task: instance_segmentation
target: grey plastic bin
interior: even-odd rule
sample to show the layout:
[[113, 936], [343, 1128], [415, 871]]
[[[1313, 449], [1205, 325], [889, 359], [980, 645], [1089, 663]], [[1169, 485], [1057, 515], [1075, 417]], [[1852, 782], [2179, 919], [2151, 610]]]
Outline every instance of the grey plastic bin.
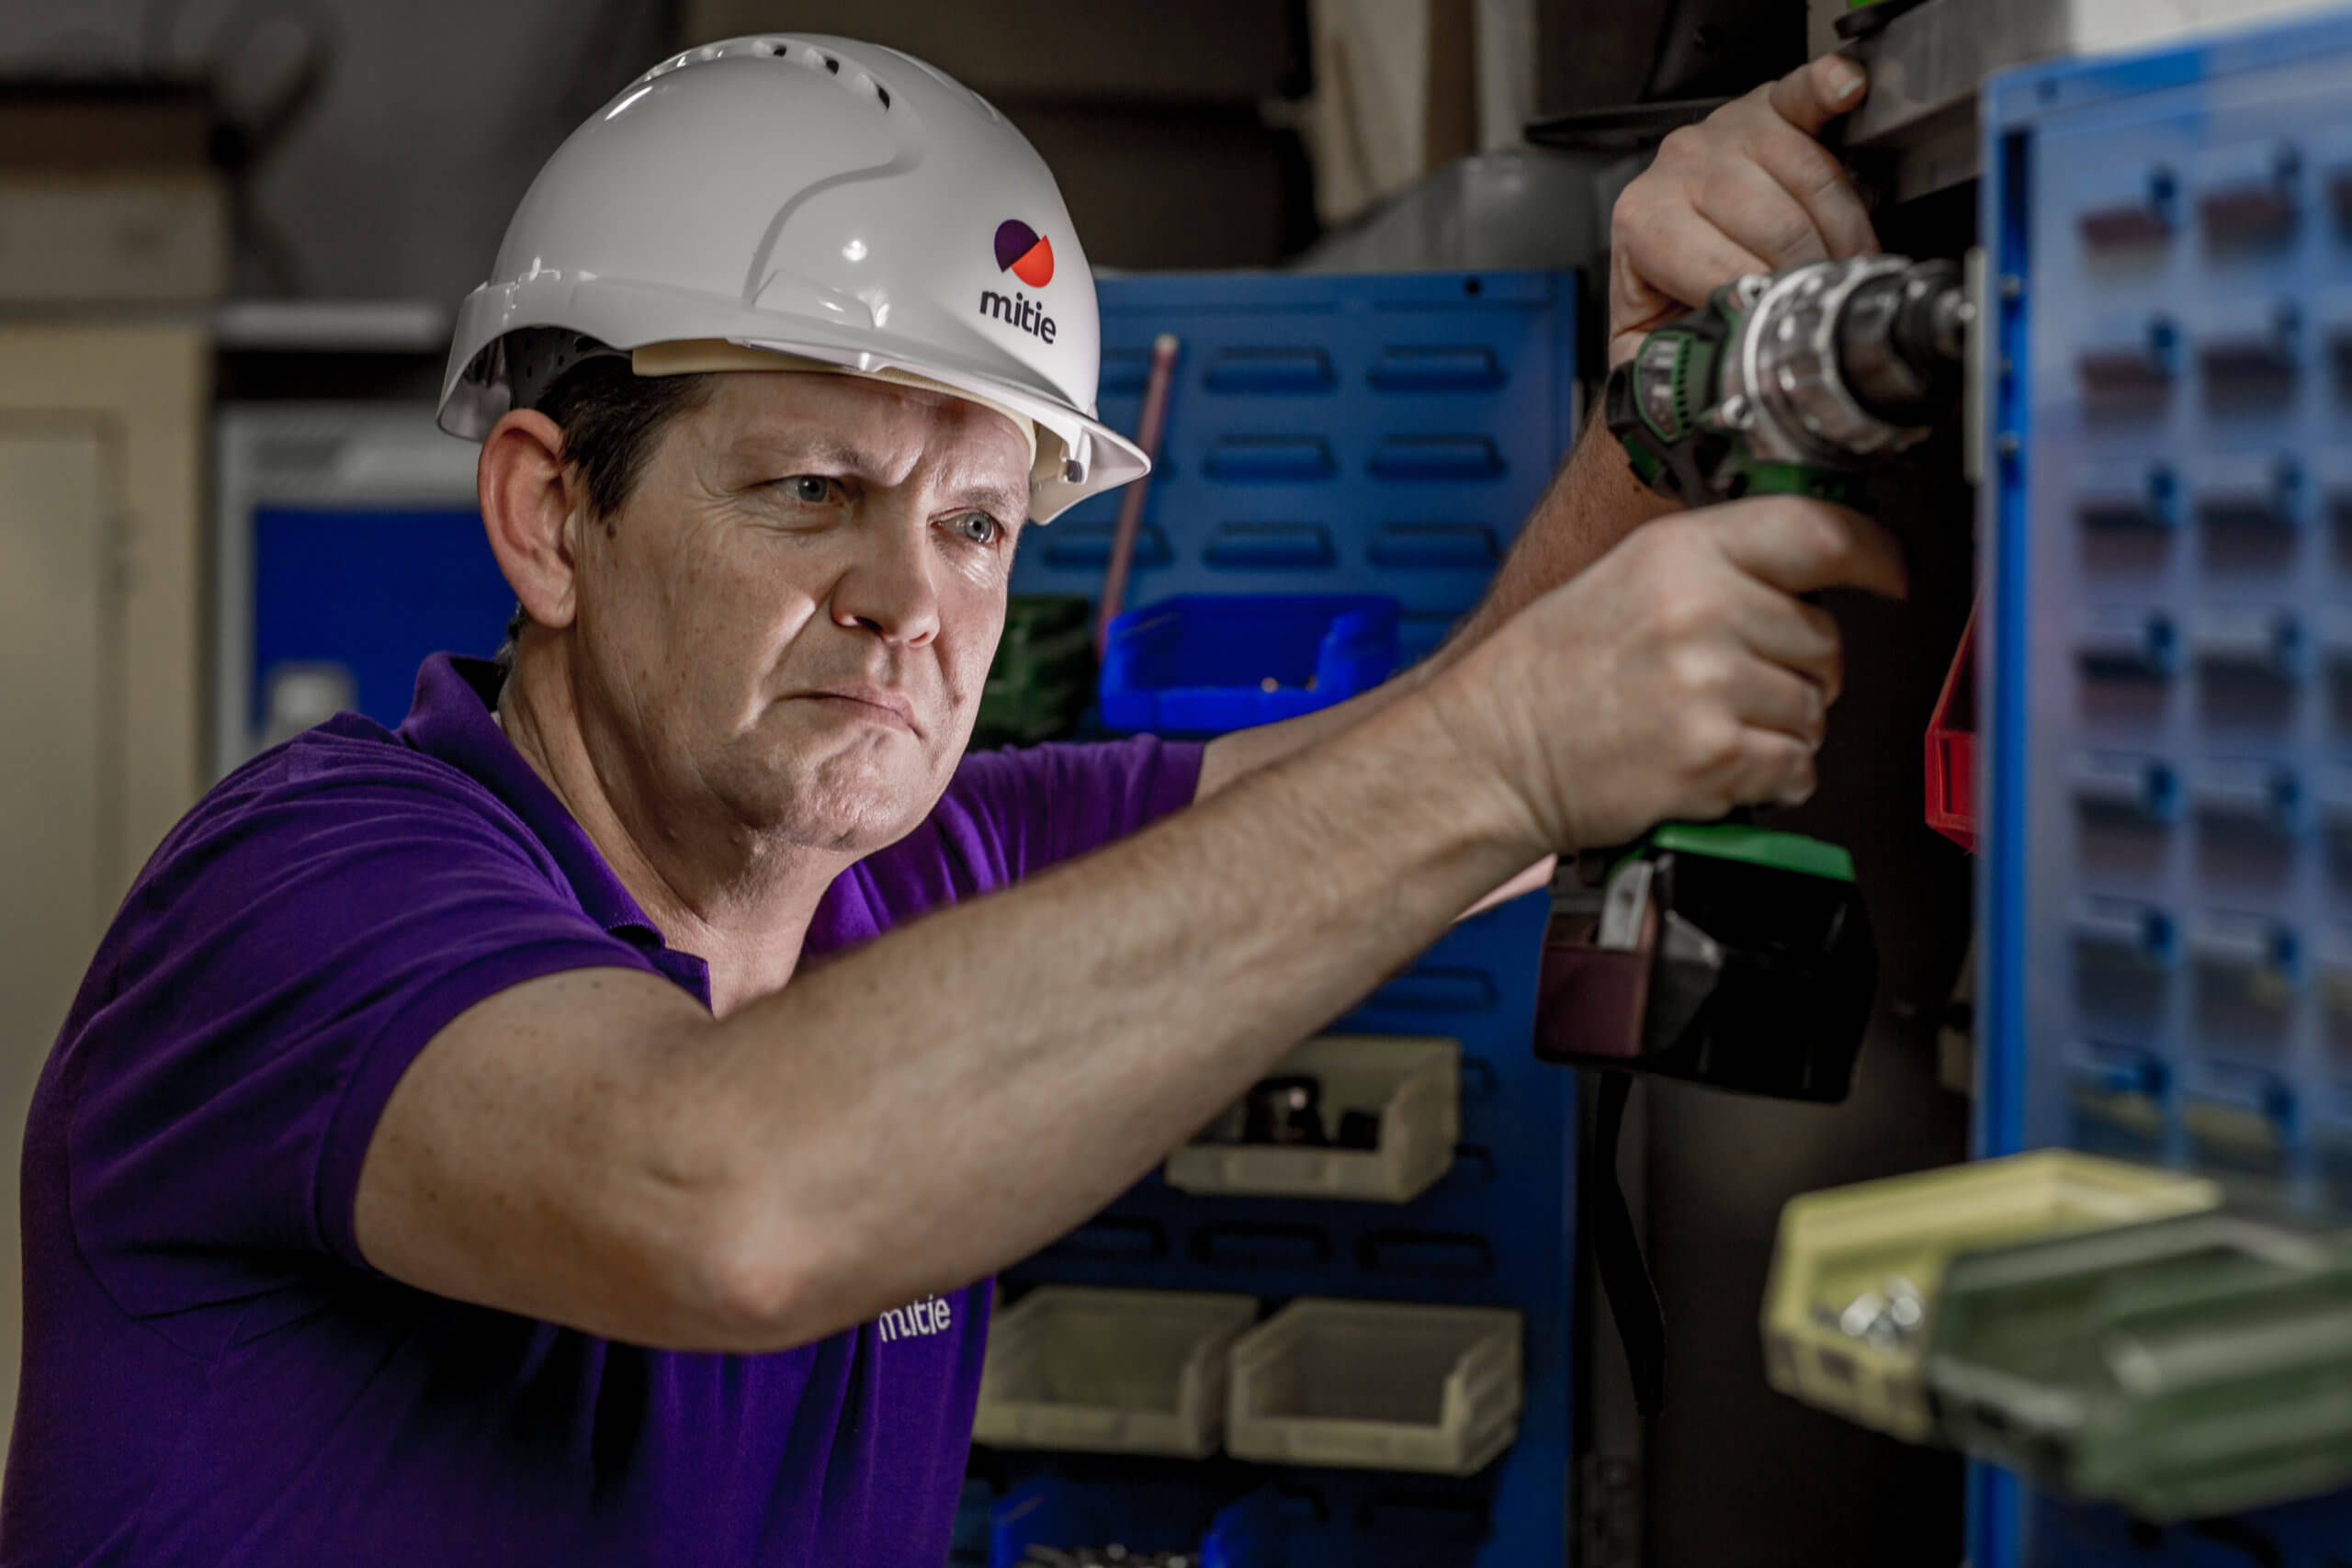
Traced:
[[1043, 1286], [996, 1320], [991, 1328], [974, 1426], [975, 1440], [991, 1445], [1203, 1457], [1216, 1450], [1223, 1423], [1229, 1346], [1257, 1315], [1258, 1303], [1247, 1295]]

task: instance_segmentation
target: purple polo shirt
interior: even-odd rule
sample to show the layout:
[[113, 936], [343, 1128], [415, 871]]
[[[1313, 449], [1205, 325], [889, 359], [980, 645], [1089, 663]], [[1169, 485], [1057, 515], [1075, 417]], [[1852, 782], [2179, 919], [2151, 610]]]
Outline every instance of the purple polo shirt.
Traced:
[[[492, 665], [436, 656], [421, 671], [413, 710], [398, 732], [346, 714], [254, 761], [219, 785], [174, 829], [138, 879], [99, 949], [35, 1093], [24, 1160], [27, 1356], [0, 1518], [0, 1563], [768, 1564], [836, 1568], [941, 1563], [968, 1445], [990, 1292], [985, 1281], [803, 1348], [758, 1358], [654, 1351], [435, 1296], [370, 1270], [353, 1238], [359, 1166], [388, 1094], [424, 1044], [468, 1006], [527, 979], [572, 967], [621, 965], [662, 975], [708, 1005], [706, 965], [664, 943], [584, 834], [491, 720]], [[1131, 832], [1192, 799], [1200, 750], [1149, 739], [970, 756], [917, 831], [851, 869], [829, 889], [806, 943], [811, 956], [841, 951], [936, 907], [981, 894]]]

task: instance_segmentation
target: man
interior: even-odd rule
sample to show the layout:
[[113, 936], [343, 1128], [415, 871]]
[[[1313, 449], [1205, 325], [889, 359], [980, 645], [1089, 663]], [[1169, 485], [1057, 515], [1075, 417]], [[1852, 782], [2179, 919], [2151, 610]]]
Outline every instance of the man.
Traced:
[[[519, 209], [497, 270], [461, 318], [444, 423], [483, 438], [479, 494], [492, 546], [523, 610], [509, 668], [436, 657], [400, 731], [346, 715], [249, 763], [189, 814], [142, 874], [98, 953], [38, 1091], [26, 1149], [27, 1365], [0, 1535], [6, 1562], [937, 1563], [963, 1467], [989, 1308], [988, 1276], [1087, 1216], [1461, 913], [1561, 850], [1627, 840], [1655, 819], [1804, 796], [1840, 668], [1834, 626], [1797, 595], [1836, 584], [1903, 592], [1887, 537], [1854, 516], [1783, 499], [1633, 526], [1657, 513], [1604, 434], [1582, 443], [1473, 622], [1437, 660], [1342, 708], [1200, 747], [1140, 740], [963, 759], [1021, 530], [1141, 466], [1094, 416], [1091, 282], [1043, 164], [990, 107], [924, 65], [844, 40], [763, 39], [699, 51], [649, 72], [560, 151]], [[1616, 210], [1611, 352], [1727, 276], [1871, 243], [1861, 206], [1809, 134], [1860, 96], [1851, 67], [1821, 61], [1678, 135]]]

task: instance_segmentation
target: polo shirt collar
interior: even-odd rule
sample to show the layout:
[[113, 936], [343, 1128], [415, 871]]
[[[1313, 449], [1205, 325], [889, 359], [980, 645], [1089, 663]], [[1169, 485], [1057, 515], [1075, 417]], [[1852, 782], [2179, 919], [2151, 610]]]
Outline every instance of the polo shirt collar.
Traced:
[[551, 853], [586, 913], [608, 931], [641, 947], [662, 948], [662, 935], [613, 871], [584, 829], [504, 734], [492, 714], [506, 672], [496, 661], [442, 654], [431, 655], [419, 671], [412, 708], [397, 734], [411, 747], [458, 769], [497, 795]]

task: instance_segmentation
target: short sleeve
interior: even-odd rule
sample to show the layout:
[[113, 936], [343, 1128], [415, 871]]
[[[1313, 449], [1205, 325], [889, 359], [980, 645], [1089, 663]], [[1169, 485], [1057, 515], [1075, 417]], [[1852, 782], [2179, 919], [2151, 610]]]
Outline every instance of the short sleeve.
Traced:
[[956, 795], [990, 820], [1001, 840], [1006, 873], [1015, 880], [1087, 853], [1135, 832], [1193, 802], [1197, 788], [1204, 746], [1145, 736], [1098, 743], [1057, 743], [977, 754], [967, 761], [956, 783]]
[[283, 766], [240, 792], [216, 793], [151, 862], [99, 953], [111, 976], [61, 1042], [72, 1087], [68, 1150], [75, 1240], [119, 1303], [136, 1315], [167, 1314], [268, 1289], [273, 1274], [333, 1259], [363, 1269], [352, 1220], [359, 1170], [380, 1113], [401, 1073], [441, 1029], [473, 1004], [523, 982], [566, 969], [620, 966], [658, 972], [639, 950], [589, 919], [545, 850], [501, 805], [454, 770], [416, 758], [406, 773], [324, 784]]

